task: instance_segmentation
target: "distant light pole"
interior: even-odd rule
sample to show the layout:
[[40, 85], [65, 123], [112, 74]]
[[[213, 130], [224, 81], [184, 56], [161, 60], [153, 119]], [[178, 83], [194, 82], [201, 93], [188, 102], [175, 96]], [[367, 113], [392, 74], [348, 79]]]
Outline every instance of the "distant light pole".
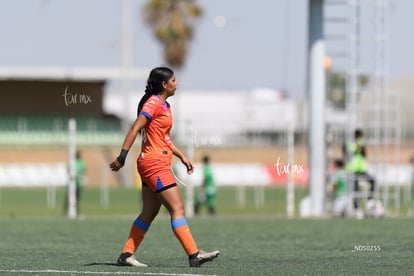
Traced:
[[[129, 105], [130, 101], [129, 97], [129, 93], [131, 89], [131, 78], [132, 56], [132, 29], [131, 6], [131, 0], [122, 0], [121, 5], [121, 19], [122, 23], [121, 26], [122, 30], [121, 43], [121, 91], [123, 98], [123, 102], [124, 110], [121, 120], [121, 127], [122, 131], [126, 133], [130, 127], [130, 122], [128, 121]], [[131, 185], [133, 183], [132, 174], [132, 168], [131, 163], [127, 161], [125, 164], [125, 168], [122, 171], [123, 184]]]
[[122, 36], [121, 39], [121, 68], [122, 72], [121, 77], [121, 83], [122, 91], [124, 98], [124, 114], [122, 120], [122, 130], [125, 131], [129, 130], [128, 123], [128, 109], [129, 103], [128, 94], [131, 88], [131, 79], [132, 55], [132, 35], [131, 0], [122, 0], [121, 5]]

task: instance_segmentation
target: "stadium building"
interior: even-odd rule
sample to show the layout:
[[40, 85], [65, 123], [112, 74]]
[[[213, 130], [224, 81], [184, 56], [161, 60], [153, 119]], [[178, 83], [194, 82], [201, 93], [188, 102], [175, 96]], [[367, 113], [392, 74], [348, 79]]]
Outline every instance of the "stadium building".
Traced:
[[[64, 68], [58, 67], [28, 68], [0, 67], [0, 89], [2, 96], [0, 103], [0, 148], [2, 152], [2, 173], [1, 182], [5, 185], [10, 184], [11, 175], [6, 176], [10, 171], [14, 171], [16, 185], [40, 185], [51, 180], [41, 178], [40, 174], [46, 177], [52, 173], [35, 173], [40, 167], [32, 165], [57, 164], [58, 175], [53, 179], [61, 179], [59, 184], [64, 185], [65, 164], [68, 158], [67, 146], [68, 142], [68, 120], [75, 117], [77, 124], [76, 144], [84, 153], [84, 158], [89, 167], [87, 171], [88, 182], [93, 184], [100, 183], [104, 178], [111, 186], [125, 181], [122, 176], [104, 173], [113, 157], [117, 155], [125, 134], [125, 127], [132, 123], [136, 115], [136, 106], [143, 91], [122, 91], [122, 71], [117, 68]], [[298, 137], [306, 131], [304, 105], [301, 101], [285, 98], [281, 92], [262, 88], [249, 91], [180, 91], [171, 99], [175, 120], [172, 134], [177, 145], [185, 146], [190, 144], [196, 148], [216, 148], [242, 146], [285, 145], [286, 131], [292, 126]], [[148, 72], [144, 70], [131, 71], [131, 81], [144, 82]], [[276, 159], [274, 152], [266, 164], [272, 166]], [[18, 175], [25, 175], [28, 170], [32, 171], [33, 180]], [[129, 158], [132, 176], [135, 172], [133, 158]], [[138, 155], [139, 142], [134, 149]], [[256, 160], [238, 160], [242, 162]]]

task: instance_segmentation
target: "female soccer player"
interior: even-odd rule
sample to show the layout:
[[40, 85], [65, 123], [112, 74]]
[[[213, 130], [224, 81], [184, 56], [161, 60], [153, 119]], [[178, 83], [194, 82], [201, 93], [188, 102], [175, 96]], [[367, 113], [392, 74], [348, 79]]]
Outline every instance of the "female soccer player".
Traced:
[[118, 171], [124, 165], [128, 152], [140, 131], [142, 135], [142, 145], [141, 152], [137, 160], [137, 168], [142, 180], [142, 196], [143, 206], [140, 215], [136, 218], [131, 227], [129, 236], [117, 261], [119, 265], [136, 266], [148, 266], [135, 259], [134, 254], [137, 250], [152, 222], [159, 212], [161, 205], [164, 205], [170, 214], [172, 230], [183, 247], [189, 258], [189, 266], [197, 267], [206, 262], [214, 259], [219, 255], [219, 251], [207, 252], [199, 250], [193, 238], [185, 217], [183, 201], [171, 170], [171, 163], [172, 155], [177, 156], [186, 167], [188, 175], [193, 172], [193, 165], [187, 158], [172, 142], [170, 138], [170, 130], [172, 126], [172, 118], [170, 106], [166, 99], [175, 94], [176, 86], [176, 80], [172, 70], [165, 67], [157, 67], [150, 72], [144, 95], [139, 102], [137, 118], [126, 136], [119, 156], [109, 166], [114, 171]]

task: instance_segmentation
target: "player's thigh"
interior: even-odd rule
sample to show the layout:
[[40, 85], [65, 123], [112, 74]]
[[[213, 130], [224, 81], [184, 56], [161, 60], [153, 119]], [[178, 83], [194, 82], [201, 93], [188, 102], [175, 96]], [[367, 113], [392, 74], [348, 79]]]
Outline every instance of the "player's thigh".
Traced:
[[142, 219], [148, 223], [152, 221], [158, 213], [160, 209], [161, 205], [161, 202], [157, 196], [149, 187], [143, 185], [142, 190], [142, 198], [143, 206], [141, 214], [141, 219]]
[[184, 211], [184, 207], [180, 192], [178, 186], [174, 186], [169, 188], [158, 193], [157, 194], [157, 195], [161, 202], [167, 209], [171, 215], [172, 219], [185, 216]]

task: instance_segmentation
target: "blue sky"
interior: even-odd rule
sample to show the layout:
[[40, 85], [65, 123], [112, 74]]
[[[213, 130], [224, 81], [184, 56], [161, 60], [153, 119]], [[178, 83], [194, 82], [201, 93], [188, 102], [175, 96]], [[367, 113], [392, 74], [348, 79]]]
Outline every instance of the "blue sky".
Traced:
[[[191, 44], [188, 59], [183, 69], [177, 72], [181, 89], [240, 89], [247, 90], [256, 87], [266, 87], [274, 89], [284, 88], [292, 95], [305, 95], [306, 84], [307, 0], [269, 0], [251, 1], [243, 0], [203, 0], [199, 2], [205, 12], [203, 16], [196, 24], [196, 34]], [[120, 49], [121, 29], [121, 0], [34, 0], [30, 1], [18, 0], [1, 0], [0, 5], [0, 66], [45, 66], [49, 65], [66, 66], [119, 66], [121, 61]], [[414, 0], [390, 0], [389, 43], [389, 72], [391, 81], [409, 74], [414, 74], [414, 63], [411, 52], [414, 47], [414, 38], [407, 34], [407, 28], [413, 25]], [[133, 21], [133, 66], [138, 67], [145, 67], [149, 68], [163, 64], [162, 49], [143, 21], [141, 9], [146, 0], [131, 0]], [[226, 20], [225, 27], [218, 27], [215, 20], [223, 16]]]

